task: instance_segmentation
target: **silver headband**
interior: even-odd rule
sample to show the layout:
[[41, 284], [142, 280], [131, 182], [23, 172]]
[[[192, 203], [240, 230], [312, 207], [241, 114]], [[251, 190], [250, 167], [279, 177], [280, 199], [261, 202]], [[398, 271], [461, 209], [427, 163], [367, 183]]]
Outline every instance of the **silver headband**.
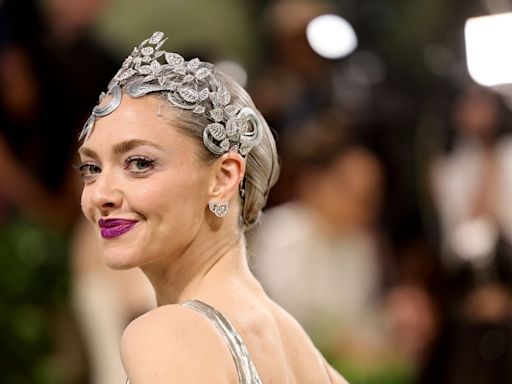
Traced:
[[172, 105], [184, 110], [189, 110], [193, 113], [206, 116], [210, 122], [203, 131], [203, 143], [214, 154], [221, 155], [229, 151], [235, 151], [244, 156], [261, 141], [261, 129], [260, 122], [254, 110], [248, 107], [242, 108], [231, 102], [231, 95], [224, 85], [216, 78], [213, 64], [201, 61], [197, 58], [187, 61], [180, 54], [167, 52], [161, 48], [167, 39], [162, 32], [155, 32], [150, 38], [143, 41], [125, 60], [120, 69], [108, 85], [108, 92], [100, 94], [100, 103], [107, 94], [113, 96], [106, 106], [96, 106], [79, 135], [79, 140], [90, 135], [96, 118], [108, 115], [120, 105], [122, 96], [121, 86], [127, 94], [134, 98], [157, 92], [164, 94]]

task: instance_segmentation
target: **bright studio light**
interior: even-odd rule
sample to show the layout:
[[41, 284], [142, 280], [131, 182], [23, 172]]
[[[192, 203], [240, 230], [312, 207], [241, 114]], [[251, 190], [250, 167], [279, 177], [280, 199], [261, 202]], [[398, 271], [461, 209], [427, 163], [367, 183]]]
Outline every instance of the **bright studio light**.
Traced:
[[512, 83], [512, 51], [510, 40], [512, 33], [512, 13], [505, 13], [468, 19], [465, 26], [465, 37], [467, 61], [468, 70], [472, 78], [478, 83], [485, 86], [491, 86]]
[[346, 20], [339, 16], [331, 14], [325, 14], [317, 17], [310, 21], [307, 27], [307, 38], [310, 45], [317, 54], [328, 59], [338, 59], [348, 55], [356, 49], [357, 45], [357, 37], [351, 25]]

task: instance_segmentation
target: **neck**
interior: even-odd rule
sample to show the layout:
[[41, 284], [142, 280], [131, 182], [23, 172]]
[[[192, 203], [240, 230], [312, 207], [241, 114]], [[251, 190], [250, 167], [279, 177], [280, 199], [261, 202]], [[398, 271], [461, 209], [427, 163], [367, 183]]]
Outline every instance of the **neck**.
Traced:
[[[226, 237], [217, 235], [208, 242], [197, 242], [192, 244], [170, 263], [164, 261], [145, 266], [141, 268], [150, 281], [155, 291], [158, 306], [177, 303], [212, 293], [210, 287], [220, 287], [231, 276], [240, 276], [246, 273], [250, 273], [245, 258], [245, 247], [243, 239], [240, 235], [230, 241], [225, 241]], [[203, 244], [197, 247], [197, 243]]]

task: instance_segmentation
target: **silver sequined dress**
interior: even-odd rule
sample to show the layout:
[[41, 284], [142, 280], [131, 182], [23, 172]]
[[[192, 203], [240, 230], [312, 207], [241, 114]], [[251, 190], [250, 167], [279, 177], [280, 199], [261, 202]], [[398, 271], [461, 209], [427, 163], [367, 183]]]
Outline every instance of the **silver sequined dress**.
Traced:
[[[190, 300], [180, 304], [194, 310], [204, 315], [215, 327], [219, 332], [229, 348], [236, 366], [240, 384], [261, 384], [261, 380], [248, 351], [240, 335], [228, 320], [217, 310], [209, 305], [197, 300]], [[125, 384], [129, 384], [128, 379]]]

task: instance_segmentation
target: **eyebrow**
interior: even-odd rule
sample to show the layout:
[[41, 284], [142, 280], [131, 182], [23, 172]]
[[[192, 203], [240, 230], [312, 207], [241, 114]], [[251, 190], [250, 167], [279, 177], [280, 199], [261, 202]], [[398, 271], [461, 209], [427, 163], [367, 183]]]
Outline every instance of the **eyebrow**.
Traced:
[[[161, 146], [153, 142], [147, 140], [139, 139], [132, 139], [115, 144], [112, 151], [116, 155], [122, 154], [140, 146], [148, 146], [153, 147], [160, 150], [166, 150]], [[83, 146], [78, 149], [78, 153], [81, 155], [96, 158], [98, 157], [95, 151], [87, 147]]]

